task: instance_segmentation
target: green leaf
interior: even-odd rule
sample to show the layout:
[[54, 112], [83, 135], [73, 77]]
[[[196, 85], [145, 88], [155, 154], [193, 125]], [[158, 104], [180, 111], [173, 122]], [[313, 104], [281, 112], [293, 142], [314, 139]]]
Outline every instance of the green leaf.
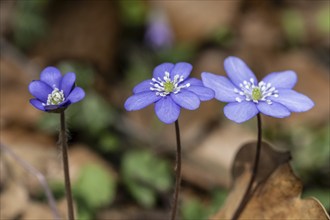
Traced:
[[112, 202], [115, 196], [116, 186], [116, 182], [113, 176], [110, 174], [99, 165], [90, 164], [82, 168], [80, 175], [74, 186], [74, 191], [76, 196], [85, 203], [87, 207], [92, 208], [99, 208]]
[[99, 143], [100, 147], [100, 148], [103, 152], [107, 153], [116, 151], [117, 150], [118, 150], [120, 143], [120, 141], [117, 136], [109, 132], [105, 132], [100, 135]]
[[194, 219], [209, 219], [207, 218], [217, 212], [224, 202], [226, 198], [228, 193], [227, 190], [219, 188], [211, 192], [212, 197], [210, 203], [205, 203], [205, 200], [202, 200], [195, 197], [192, 197], [183, 201], [181, 212], [182, 214], [182, 218], [187, 220]]
[[213, 191], [212, 194], [212, 203], [210, 207], [209, 208], [210, 212], [208, 213], [212, 214], [216, 213], [219, 209], [224, 203], [227, 197], [228, 193], [229, 192], [225, 189], [220, 188], [218, 189]]
[[122, 173], [124, 182], [130, 192], [137, 202], [144, 206], [149, 208], [154, 206], [156, 199], [156, 192], [164, 192], [170, 189], [172, 185], [171, 170], [169, 165], [166, 160], [161, 159], [156, 157], [151, 152], [147, 151], [140, 150], [126, 153], [124, 156], [122, 163]]
[[189, 200], [184, 202], [182, 206], [182, 219], [186, 220], [195, 219], [206, 219], [208, 215], [206, 208], [201, 202], [196, 199], [189, 199]]
[[82, 220], [93, 220], [95, 219], [94, 216], [95, 213], [87, 207], [85, 207], [85, 204], [79, 204], [79, 203], [78, 201], [77, 214], [77, 219]]
[[89, 91], [86, 95], [84, 99], [80, 102], [74, 105], [70, 106], [70, 110], [69, 112], [71, 116], [72, 126], [78, 129], [84, 128], [85, 132], [90, 135], [98, 137], [101, 132], [107, 129], [114, 120], [116, 116], [115, 111], [108, 104], [104, 99], [95, 92]]

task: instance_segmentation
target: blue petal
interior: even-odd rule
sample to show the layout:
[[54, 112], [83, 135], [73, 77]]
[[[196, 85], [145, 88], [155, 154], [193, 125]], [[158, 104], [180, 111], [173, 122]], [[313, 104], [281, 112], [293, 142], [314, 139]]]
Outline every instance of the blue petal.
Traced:
[[225, 102], [235, 102], [237, 97], [240, 97], [240, 95], [235, 93], [234, 91], [235, 87], [226, 77], [206, 72], [203, 72], [201, 77], [203, 82], [205, 86], [211, 89], [215, 92], [215, 98], [220, 101]]
[[46, 107], [45, 105], [45, 110], [48, 112], [52, 112], [57, 110], [60, 109], [59, 105], [47, 105]]
[[241, 102], [235, 102], [227, 104], [224, 108], [224, 113], [227, 118], [237, 123], [241, 123], [246, 121], [252, 118], [259, 112], [256, 106], [253, 102], [248, 102], [245, 101]]
[[43, 81], [35, 80], [36, 81], [32, 81], [29, 85], [29, 90], [32, 95], [44, 103], [47, 103], [48, 95], [51, 94], [53, 89], [48, 85], [44, 82]]
[[186, 79], [183, 83], [183, 84], [187, 84], [188, 83], [192, 86], [203, 86], [203, 82], [200, 80], [196, 78], [190, 78]]
[[37, 99], [30, 99], [30, 103], [36, 108], [42, 111], [46, 111], [45, 110], [43, 103]]
[[71, 92], [69, 95], [66, 99], [70, 101], [71, 103], [75, 103], [81, 100], [85, 97], [85, 93], [83, 89], [79, 87], [75, 87]]
[[178, 64], [177, 62], [171, 72], [171, 79], [173, 80], [175, 75], [183, 76], [184, 79], [188, 78], [188, 76], [189, 76], [191, 72], [193, 67], [192, 66], [191, 64], [184, 62], [179, 62]]
[[76, 77], [75, 73], [70, 72], [66, 74], [65, 74], [62, 79], [61, 82], [60, 90], [63, 90], [64, 96], [64, 97], [68, 97], [68, 96], [70, 93], [75, 83]]
[[150, 89], [152, 80], [146, 80], [142, 82], [137, 85], [133, 88], [133, 93], [135, 94], [137, 93], [151, 91]]
[[279, 97], [270, 96], [269, 99], [273, 101], [281, 104], [288, 108], [291, 112], [304, 112], [309, 110], [314, 106], [314, 102], [311, 99], [304, 95], [293, 90], [289, 89], [278, 89], [279, 93], [278, 92]]
[[201, 101], [207, 101], [212, 99], [213, 97], [214, 99], [214, 94], [215, 94], [213, 90], [205, 87], [203, 86], [191, 86], [185, 89], [191, 92], [192, 92], [198, 96]]
[[257, 107], [260, 112], [266, 115], [278, 118], [282, 118], [286, 117], [290, 115], [290, 111], [284, 106], [278, 103], [274, 102], [271, 104], [267, 104], [267, 103], [262, 101], [257, 104]]
[[240, 83], [243, 83], [244, 79], [246, 81], [250, 81], [251, 77], [254, 81], [256, 85], [257, 81], [257, 80], [254, 74], [251, 70], [244, 62], [244, 61], [237, 57], [229, 57], [225, 59], [224, 63], [224, 67], [228, 76], [233, 83], [234, 83], [238, 88]]
[[271, 73], [265, 77], [262, 81], [266, 82], [264, 83], [269, 83], [277, 89], [279, 88], [292, 89], [295, 85], [297, 81], [297, 76], [295, 72], [290, 70], [286, 71], [278, 72], [275, 72]]
[[48, 112], [57, 112], [57, 113], [62, 111], [66, 109], [64, 108], [67, 108], [71, 103], [71, 101], [69, 100], [65, 100], [65, 101], [57, 105], [47, 105], [45, 106], [45, 110]]
[[190, 110], [194, 110], [198, 108], [200, 104], [200, 100], [198, 96], [192, 92], [185, 90], [181, 90], [181, 91], [175, 94], [173, 93], [170, 95], [174, 102], [180, 106], [186, 109]]
[[167, 96], [166, 96], [155, 103], [155, 111], [158, 118], [163, 122], [167, 124], [170, 124], [176, 121], [178, 118], [180, 114], [180, 107], [173, 101], [171, 97]]
[[[57, 105], [56, 104], [57, 108], [66, 108], [67, 107], [72, 103], [74, 102], [70, 102], [72, 101], [68, 99], [63, 102]], [[45, 109], [47, 107], [46, 105]], [[79, 88], [78, 86], [77, 88]]]
[[128, 98], [125, 103], [124, 106], [127, 111], [132, 111], [139, 110], [159, 100], [162, 97], [156, 95], [155, 92], [142, 92], [133, 95]]
[[157, 79], [159, 76], [160, 80], [161, 78], [162, 80], [165, 75], [165, 71], [166, 72], [172, 73], [171, 72], [174, 66], [174, 64], [170, 63], [165, 63], [161, 64], [155, 67], [153, 71], [153, 78]]
[[61, 79], [62, 76], [60, 72], [57, 68], [53, 67], [46, 67], [42, 72], [41, 71], [40, 80], [46, 83], [51, 87], [54, 88], [54, 85], [57, 88], [59, 88]]

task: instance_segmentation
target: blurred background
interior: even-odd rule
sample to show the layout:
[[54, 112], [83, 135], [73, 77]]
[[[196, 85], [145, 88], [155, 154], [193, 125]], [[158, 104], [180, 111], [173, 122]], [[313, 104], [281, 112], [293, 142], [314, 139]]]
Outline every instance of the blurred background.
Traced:
[[[163, 62], [190, 62], [194, 67], [192, 76], [199, 78], [202, 71], [225, 75], [222, 62], [228, 55], [238, 56], [246, 62], [260, 79], [272, 71], [294, 70], [298, 75], [298, 82], [295, 89], [312, 98], [317, 105], [307, 113], [293, 114], [287, 119], [274, 119], [263, 116], [264, 139], [278, 148], [291, 151], [293, 159], [291, 163], [298, 177], [302, 179], [304, 186], [302, 197], [315, 196], [330, 211], [330, 157], [329, 134], [330, 2], [326, 0], [304, 1], [279, 0], [185, 1], [109, 1], [0, 0], [1, 55], [0, 59], [1, 81], [1, 104], [0, 109], [1, 143], [29, 162], [45, 175], [57, 200], [57, 204], [62, 214], [66, 214], [66, 208], [60, 152], [56, 143], [59, 129], [59, 115], [40, 112], [29, 104], [30, 95], [27, 88], [32, 79], [38, 79], [41, 69], [50, 65], [58, 67], [64, 73], [71, 71], [77, 74], [77, 84], [85, 89], [86, 95], [84, 100], [70, 107], [66, 112], [70, 136], [69, 149], [72, 184], [79, 219], [166, 219], [170, 209], [174, 183], [175, 145], [174, 126], [161, 123], [154, 114], [153, 105], [136, 112], [125, 112], [123, 105], [135, 85], [141, 81], [150, 78], [154, 67]], [[238, 126], [224, 117], [222, 110], [225, 105], [213, 100], [202, 104], [197, 111], [182, 110], [180, 117], [183, 151], [183, 177], [180, 213], [181, 219], [204, 219], [217, 212], [225, 200], [231, 184], [230, 170], [235, 154], [243, 143], [256, 139], [256, 119]], [[23, 169], [11, 158], [1, 152], [0, 171], [0, 219], [51, 219], [52, 215], [42, 188], [35, 177]]]

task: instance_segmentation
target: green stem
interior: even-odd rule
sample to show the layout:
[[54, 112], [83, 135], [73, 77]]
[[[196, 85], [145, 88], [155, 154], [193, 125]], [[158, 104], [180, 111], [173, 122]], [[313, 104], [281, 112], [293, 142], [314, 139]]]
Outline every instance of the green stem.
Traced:
[[174, 194], [172, 211], [171, 216], [171, 220], [175, 220], [177, 214], [178, 200], [180, 191], [181, 181], [181, 143], [180, 136], [179, 123], [177, 119], [175, 122], [176, 140], [177, 144], [176, 163], [176, 177], [175, 190]]
[[62, 156], [65, 181], [66, 196], [67, 200], [68, 216], [69, 220], [74, 220], [74, 216], [73, 201], [71, 189], [70, 177], [69, 170], [68, 151], [67, 138], [66, 134], [65, 117], [64, 111], [60, 113], [60, 119], [61, 125], [60, 136], [60, 140], [62, 147]]
[[258, 127], [258, 137], [257, 142], [256, 153], [251, 177], [244, 195], [241, 202], [235, 212], [232, 218], [232, 220], [236, 220], [239, 218], [248, 202], [251, 196], [251, 192], [252, 186], [256, 178], [258, 170], [260, 154], [261, 150], [262, 132], [261, 116], [259, 112], [257, 115]]

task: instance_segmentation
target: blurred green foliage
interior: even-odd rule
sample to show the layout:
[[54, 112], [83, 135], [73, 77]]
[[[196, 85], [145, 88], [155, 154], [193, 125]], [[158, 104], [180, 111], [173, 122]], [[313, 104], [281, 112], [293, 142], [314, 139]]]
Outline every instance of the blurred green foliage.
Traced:
[[188, 199], [190, 200], [186, 201], [182, 204], [181, 212], [182, 218], [183, 220], [200, 219], [207, 219], [207, 218], [209, 214], [207, 209], [206, 211], [206, 205], [201, 202], [200, 200], [196, 199]]
[[95, 76], [96, 72], [93, 66], [86, 63], [78, 62], [68, 60], [64, 60], [60, 62], [59, 62], [57, 66], [63, 74], [65, 73], [72, 72], [76, 73], [76, 82], [77, 86], [79, 86], [85, 89], [93, 89], [92, 87], [95, 80]]
[[325, 7], [320, 9], [316, 17], [316, 25], [318, 29], [322, 32], [326, 34], [329, 34], [330, 32], [330, 11], [328, 7]]
[[146, 4], [142, 1], [118, 1], [119, 5], [120, 13], [122, 21], [127, 25], [132, 26], [136, 26], [144, 24], [147, 11], [147, 9]]
[[[97, 210], [107, 205], [111, 204], [115, 198], [117, 185], [116, 177], [107, 171], [102, 167], [98, 165], [94, 164], [88, 164], [81, 168], [78, 179], [72, 184], [73, 196], [77, 206], [78, 220], [93, 220], [95, 216]], [[51, 182], [50, 186], [55, 197], [58, 200], [65, 196], [65, 189], [64, 182]]]
[[168, 48], [167, 50], [159, 51], [156, 53], [157, 59], [156, 61], [160, 64], [160, 63], [167, 62], [177, 63], [179, 61], [191, 62], [195, 56], [195, 55], [197, 51], [196, 45], [191, 44], [187, 43], [181, 43], [176, 45], [172, 48]]
[[101, 133], [100, 132], [99, 147], [99, 148], [102, 152], [107, 153], [115, 152], [119, 150], [119, 146], [121, 145], [120, 140], [118, 136], [114, 134], [109, 131], [105, 131]]
[[73, 190], [74, 196], [78, 204], [78, 213], [79, 219], [94, 219], [90, 217], [92, 217], [94, 213], [97, 209], [110, 204], [114, 200], [116, 192], [116, 181], [114, 176], [112, 175], [102, 167], [94, 164], [90, 164], [82, 167], [79, 177], [73, 186]]
[[285, 9], [282, 15], [282, 25], [287, 38], [292, 47], [298, 45], [303, 42], [304, 39], [306, 34], [306, 30], [304, 20], [302, 15], [298, 10], [292, 9]]
[[191, 198], [184, 200], [182, 205], [181, 212], [182, 218], [183, 220], [202, 219], [207, 219], [212, 215], [216, 213], [223, 204], [226, 198], [228, 193], [227, 190], [219, 188], [220, 189], [214, 190], [211, 194], [211, 201], [207, 202], [207, 203], [202, 201], [201, 199], [195, 198]]
[[72, 111], [71, 108], [70, 116], [73, 128], [79, 130], [84, 130], [83, 132], [91, 137], [99, 137], [99, 134], [106, 130], [114, 121], [116, 116], [116, 112], [111, 107], [103, 98], [93, 91], [89, 91], [86, 95], [83, 101], [78, 105], [72, 106]]
[[124, 183], [127, 187], [127, 188], [138, 203], [145, 207], [150, 208], [154, 206], [156, 202], [157, 197], [157, 193], [163, 193], [169, 190], [172, 186], [171, 169], [167, 160], [162, 159], [153, 155], [150, 151], [144, 150], [133, 150], [129, 151], [124, 155], [121, 166], [121, 172]]
[[48, 29], [48, 25], [44, 16], [45, 10], [48, 5], [50, 1], [48, 0], [22, 0], [16, 2], [17, 6], [14, 14], [13, 21], [13, 37], [16, 45], [24, 50], [29, 48], [40, 39], [45, 35]]
[[221, 27], [219, 27], [213, 34], [211, 40], [212, 40], [219, 45], [224, 47], [228, 47], [232, 46], [233, 42], [233, 39], [234, 35], [232, 31], [229, 27], [223, 26]]
[[[292, 150], [292, 154], [294, 159], [293, 164], [299, 175], [303, 178], [304, 182], [315, 182], [314, 178], [312, 174], [323, 173], [330, 173], [330, 163], [329, 159], [330, 151], [330, 126], [328, 125], [321, 128], [316, 131], [306, 128], [302, 128], [293, 130], [291, 135], [294, 148]], [[326, 183], [327, 181], [320, 181]]]
[[306, 198], [313, 197], [317, 199], [318, 199], [328, 212], [330, 212], [330, 189], [328, 188], [310, 188], [308, 189], [303, 191], [302, 198]]

